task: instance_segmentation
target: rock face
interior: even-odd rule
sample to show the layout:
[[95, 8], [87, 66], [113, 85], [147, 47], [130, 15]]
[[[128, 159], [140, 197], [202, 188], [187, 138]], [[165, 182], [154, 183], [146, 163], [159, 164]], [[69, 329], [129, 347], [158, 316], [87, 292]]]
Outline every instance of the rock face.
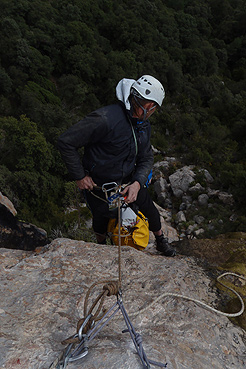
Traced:
[[[41, 253], [16, 250], [0, 249], [1, 269], [1, 295], [0, 314], [1, 324], [0, 369], [47, 369], [64, 348], [60, 342], [76, 332], [76, 324], [83, 315], [83, 304], [85, 295], [92, 283], [102, 280], [118, 279], [118, 258], [117, 247], [100, 245], [65, 239], [56, 239], [50, 245], [43, 248]], [[218, 297], [215, 290], [211, 289], [211, 281], [202, 269], [198, 267], [191, 257], [181, 256], [166, 258], [158, 254], [151, 246], [142, 252], [123, 246], [122, 251], [122, 287], [124, 304], [135, 328], [142, 336], [144, 349], [148, 358], [168, 364], [167, 369], [245, 369], [246, 361], [245, 331], [236, 327], [225, 317], [204, 309], [192, 302], [168, 296], [158, 301], [150, 308], [150, 303], [163, 293], [171, 292], [181, 294], [204, 301], [211, 305]], [[89, 355], [77, 362], [68, 364], [67, 369], [83, 368], [90, 369], [141, 369], [142, 365], [137, 355], [129, 333], [120, 333], [126, 328], [122, 315], [119, 312], [89, 345]], [[116, 300], [115, 296], [106, 298], [106, 307], [110, 307]], [[142, 308], [148, 309], [141, 313]]]
[[13, 249], [34, 250], [36, 246], [41, 246], [47, 244], [47, 233], [42, 229], [32, 224], [18, 221], [16, 217], [17, 212], [13, 205], [11, 201], [0, 192], [0, 247], [4, 247]]
[[[171, 212], [172, 226], [174, 226], [179, 234], [179, 240], [197, 238], [210, 238], [229, 231], [227, 229], [232, 229], [238, 217], [236, 211], [233, 195], [215, 188], [216, 184], [213, 178], [206, 169], [199, 169], [191, 165], [182, 167], [178, 170], [176, 165], [181, 165], [176, 159], [167, 157], [166, 160], [155, 163], [153, 167], [153, 185], [157, 202], [165, 209]], [[200, 223], [194, 220], [204, 218]]]
[[0, 204], [3, 206], [14, 216], [18, 213], [17, 212], [12, 203], [9, 199], [0, 192]]

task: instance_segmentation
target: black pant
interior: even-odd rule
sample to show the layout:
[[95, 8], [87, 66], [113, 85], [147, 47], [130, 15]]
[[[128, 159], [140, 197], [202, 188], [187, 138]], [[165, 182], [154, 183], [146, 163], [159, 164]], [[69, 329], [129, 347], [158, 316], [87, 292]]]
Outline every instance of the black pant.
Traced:
[[[116, 215], [109, 208], [105, 198], [105, 194], [100, 190], [94, 190], [93, 193], [97, 196], [103, 199], [102, 200], [96, 197], [87, 190], [84, 190], [83, 193], [86, 201], [92, 213], [93, 219], [93, 229], [95, 233], [104, 234], [107, 232], [108, 220]], [[154, 232], [155, 232], [161, 229], [160, 215], [151, 198], [147, 189], [144, 187], [139, 190], [137, 198], [135, 202], [129, 205], [132, 207], [136, 206], [144, 216], [148, 218], [149, 224], [149, 229]]]

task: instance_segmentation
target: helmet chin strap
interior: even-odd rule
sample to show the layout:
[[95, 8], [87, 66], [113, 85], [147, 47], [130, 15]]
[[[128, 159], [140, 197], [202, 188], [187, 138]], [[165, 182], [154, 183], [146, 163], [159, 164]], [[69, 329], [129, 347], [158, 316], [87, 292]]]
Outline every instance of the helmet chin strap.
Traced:
[[144, 114], [143, 119], [143, 121], [145, 121], [147, 116], [148, 110], [143, 107], [140, 103], [136, 96], [133, 95], [133, 97], [138, 106], [142, 109]]
[[147, 117], [147, 115], [150, 111], [151, 113], [151, 110], [155, 109], [156, 105], [155, 105], [149, 109], [145, 109], [140, 103], [138, 98], [134, 95], [133, 96], [133, 97], [137, 105], [143, 110], [143, 115], [144, 113], [142, 120], [145, 121]]

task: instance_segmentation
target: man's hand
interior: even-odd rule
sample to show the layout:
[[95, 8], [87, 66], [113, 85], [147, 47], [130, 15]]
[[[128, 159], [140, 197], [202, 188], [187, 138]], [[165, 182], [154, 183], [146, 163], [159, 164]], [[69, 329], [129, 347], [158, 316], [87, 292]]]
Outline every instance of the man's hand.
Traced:
[[130, 185], [127, 186], [121, 193], [122, 195], [126, 195], [127, 196], [125, 200], [126, 203], [131, 203], [135, 201], [136, 201], [138, 193], [140, 189], [140, 185], [139, 182], [136, 181]]
[[94, 182], [91, 177], [87, 175], [83, 179], [79, 180], [76, 181], [78, 188], [84, 190], [82, 189], [93, 190], [94, 187], [97, 186]]

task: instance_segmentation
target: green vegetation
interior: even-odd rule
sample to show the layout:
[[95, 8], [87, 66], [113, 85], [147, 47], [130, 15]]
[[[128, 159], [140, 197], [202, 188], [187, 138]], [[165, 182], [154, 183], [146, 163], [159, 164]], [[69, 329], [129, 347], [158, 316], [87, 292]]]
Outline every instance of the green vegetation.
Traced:
[[55, 146], [57, 136], [92, 110], [115, 101], [115, 87], [120, 78], [137, 78], [143, 74], [152, 74], [162, 81], [166, 90], [166, 97], [163, 108], [153, 117], [153, 143], [163, 152], [182, 157], [183, 162], [208, 169], [220, 187], [233, 193], [240, 216], [245, 220], [246, 148], [246, 13], [244, 0], [203, 0], [176, 0], [168, 1], [152, 0], [94, 0], [51, 0], [0, 0], [1, 7], [0, 24], [0, 190], [12, 200], [18, 211], [19, 218], [35, 223], [49, 230], [64, 222], [65, 198], [68, 190], [65, 184], [69, 178]]
[[[242, 232], [234, 232], [217, 236], [216, 238], [212, 239], [186, 240], [179, 242], [179, 252], [184, 255], [196, 257], [197, 262], [206, 270], [210, 278], [216, 280], [217, 277], [225, 272], [235, 273], [245, 277], [246, 273], [246, 233]], [[235, 313], [241, 310], [241, 304], [239, 299], [228, 288], [233, 288], [243, 299], [246, 304], [246, 287], [245, 280], [234, 276], [225, 276], [220, 281], [222, 282], [228, 287], [226, 288], [216, 281], [214, 285], [219, 292], [217, 304], [217, 309], [230, 313]], [[237, 324], [245, 330], [246, 328], [246, 310], [244, 313], [236, 318], [230, 318], [234, 324]]]

